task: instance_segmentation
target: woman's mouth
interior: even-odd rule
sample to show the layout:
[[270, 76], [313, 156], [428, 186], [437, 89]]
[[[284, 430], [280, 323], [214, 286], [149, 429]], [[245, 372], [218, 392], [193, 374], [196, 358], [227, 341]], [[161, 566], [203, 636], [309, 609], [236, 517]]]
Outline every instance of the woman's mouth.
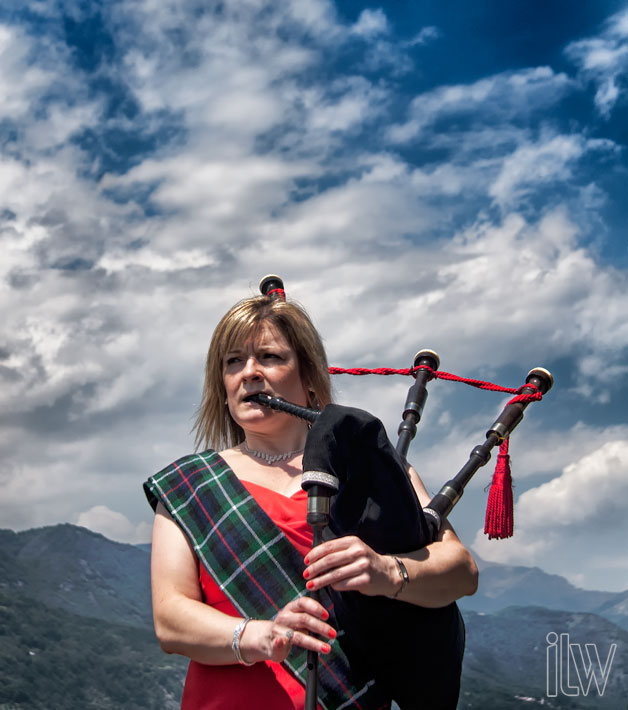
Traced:
[[268, 397], [270, 396], [266, 393], [262, 392], [257, 392], [245, 396], [243, 399], [244, 402], [247, 402], [260, 403], [260, 395], [263, 397]]

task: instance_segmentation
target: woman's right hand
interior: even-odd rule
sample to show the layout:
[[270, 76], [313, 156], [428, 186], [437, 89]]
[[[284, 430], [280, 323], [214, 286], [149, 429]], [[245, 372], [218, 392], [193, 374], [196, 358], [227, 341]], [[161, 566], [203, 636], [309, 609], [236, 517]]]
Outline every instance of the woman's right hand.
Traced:
[[[289, 653], [292, 645], [299, 646], [305, 649], [325, 654], [329, 653], [331, 649], [325, 639], [334, 640], [337, 634], [334, 628], [325, 622], [330, 616], [320, 603], [309, 597], [301, 597], [288, 603], [277, 615], [273, 621], [251, 620], [247, 625], [240, 639], [241, 656], [248, 662], [267, 660], [278, 662], [285, 660]], [[322, 639], [317, 638], [311, 634], [321, 635]]]

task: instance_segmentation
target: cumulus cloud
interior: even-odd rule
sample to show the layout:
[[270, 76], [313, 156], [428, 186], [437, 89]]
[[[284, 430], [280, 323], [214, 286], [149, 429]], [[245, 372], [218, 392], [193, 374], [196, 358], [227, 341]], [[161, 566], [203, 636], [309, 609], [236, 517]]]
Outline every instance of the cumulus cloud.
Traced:
[[[0, 435], [3, 524], [19, 527], [70, 519], [136, 540], [151, 518], [139, 485], [147, 476], [191, 448], [190, 429], [201, 386], [204, 353], [214, 324], [227, 307], [256, 291], [258, 279], [267, 272], [283, 275], [290, 296], [306, 305], [324, 336], [333, 365], [408, 366], [415, 351], [426, 346], [439, 350], [445, 370], [488, 379], [514, 376], [513, 387], [531, 366], [560, 362], [571, 376], [551, 394], [568, 407], [584, 382], [614, 404], [617, 378], [624, 383], [628, 287], [625, 269], [604, 263], [590, 248], [592, 215], [604, 204], [604, 185], [589, 165], [599, 156], [619, 161], [617, 147], [573, 120], [568, 132], [550, 117], [559, 100], [580, 85], [552, 66], [530, 66], [425, 89], [419, 78], [402, 84], [399, 76], [416, 66], [427, 43], [448, 39], [437, 27], [404, 28], [411, 39], [402, 39], [384, 10], [365, 9], [354, 23], [343, 22], [330, 2], [294, 0], [277, 7], [254, 0], [222, 3], [220, 12], [169, 1], [144, 0], [103, 8], [99, 21], [108, 52], [81, 64], [80, 51], [63, 40], [61, 9], [54, 3], [38, 5], [54, 30], [40, 38], [14, 24], [0, 31], [0, 89], [8, 97], [0, 112], [8, 132], [0, 154], [0, 228], [3, 331], [0, 340], [0, 400], [6, 424]], [[436, 488], [466, 456], [502, 399], [459, 398], [447, 384], [435, 383], [412, 458]], [[522, 476], [553, 476], [576, 457], [590, 454], [578, 436], [602, 448], [605, 435], [624, 438], [620, 423], [605, 429], [567, 416], [543, 417], [545, 402], [537, 408], [553, 458], [521, 453]], [[336, 385], [341, 401], [370, 409], [385, 420], [393, 437], [409, 382], [338, 379]], [[74, 23], [88, 22], [89, 8], [68, 8]], [[583, 186], [597, 199], [581, 200]]]
[[389, 30], [387, 17], [381, 9], [371, 10], [366, 8], [360, 14], [357, 20], [350, 29], [351, 33], [364, 37], [372, 37], [381, 34], [386, 34]]
[[[515, 537], [495, 544], [478, 532], [473, 547], [482, 558], [492, 561], [516, 564], [551, 566], [559, 572], [570, 576], [568, 569], [574, 560], [574, 542], [582, 546], [579, 550], [581, 561], [576, 582], [595, 588], [597, 570], [607, 564], [616, 569], [617, 589], [625, 589], [628, 585], [628, 561], [625, 556], [625, 537], [628, 532], [623, 502], [628, 494], [628, 443], [625, 439], [607, 442], [593, 452], [565, 467], [561, 475], [523, 493], [515, 505]], [[592, 539], [598, 531], [607, 536], [608, 545], [602, 549]], [[560, 563], [561, 555], [567, 558]]]
[[111, 540], [134, 544], [150, 542], [151, 526], [145, 522], [134, 524], [130, 522], [126, 516], [110, 509], [105, 506], [99, 505], [81, 513], [77, 516], [76, 523], [78, 525], [100, 533]]
[[4, 97], [0, 110], [0, 114], [3, 119], [19, 119], [28, 111], [31, 101], [39, 95], [47, 86], [51, 78], [51, 74], [42, 67], [29, 63], [29, 51], [31, 47], [27, 37], [19, 29], [0, 24], [0, 91]]

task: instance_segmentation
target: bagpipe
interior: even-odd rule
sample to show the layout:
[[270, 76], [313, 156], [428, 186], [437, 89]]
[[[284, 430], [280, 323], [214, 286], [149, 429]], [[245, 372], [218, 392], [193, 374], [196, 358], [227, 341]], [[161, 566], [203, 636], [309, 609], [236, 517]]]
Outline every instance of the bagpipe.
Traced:
[[[421, 350], [414, 358], [413, 367], [406, 371], [383, 369], [375, 371], [379, 374], [411, 374], [415, 379], [406, 397], [396, 448], [392, 445], [381, 422], [364, 410], [330, 404], [320, 411], [302, 407], [262, 393], [255, 396], [260, 404], [307, 420], [310, 424], [303, 460], [302, 488], [308, 491], [307, 523], [312, 527], [314, 546], [331, 537], [355, 535], [380, 554], [403, 554], [422, 549], [437, 539], [444, 521], [451, 512], [474, 474], [489, 461], [493, 447], [501, 445], [489, 500], [484, 531], [492, 538], [509, 537], [512, 533], [512, 495], [508, 462], [508, 440], [530, 403], [541, 399], [553, 386], [553, 376], [543, 368], [531, 369], [522, 388], [515, 390], [439, 372], [440, 360], [434, 350]], [[464, 625], [456, 603], [439, 608], [427, 608], [383, 596], [368, 596], [355, 592], [338, 592], [330, 588], [321, 591], [329, 597], [340, 632], [337, 639], [349, 659], [353, 673], [366, 682], [373, 677], [388, 698], [394, 699], [402, 710], [455, 710], [458, 699], [464, 647]], [[480, 388], [514, 393], [487, 432], [484, 442], [473, 448], [466, 463], [454, 477], [446, 482], [425, 508], [421, 507], [407, 472], [406, 454], [417, 430], [428, 395], [427, 384], [436, 378], [462, 381]], [[308, 651], [305, 710], [317, 710], [318, 654]], [[262, 294], [285, 299], [283, 281], [274, 275], [263, 278], [259, 286]], [[354, 369], [340, 371], [363, 375], [371, 371]], [[312, 595], [322, 601], [319, 592]]]

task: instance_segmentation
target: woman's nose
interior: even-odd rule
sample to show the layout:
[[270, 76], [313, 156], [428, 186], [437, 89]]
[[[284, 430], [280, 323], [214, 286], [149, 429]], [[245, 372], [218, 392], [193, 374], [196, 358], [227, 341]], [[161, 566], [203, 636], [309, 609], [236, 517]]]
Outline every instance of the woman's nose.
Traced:
[[246, 360], [243, 372], [244, 377], [248, 379], [253, 379], [260, 378], [261, 376], [259, 365], [259, 363], [255, 357], [250, 357]]

